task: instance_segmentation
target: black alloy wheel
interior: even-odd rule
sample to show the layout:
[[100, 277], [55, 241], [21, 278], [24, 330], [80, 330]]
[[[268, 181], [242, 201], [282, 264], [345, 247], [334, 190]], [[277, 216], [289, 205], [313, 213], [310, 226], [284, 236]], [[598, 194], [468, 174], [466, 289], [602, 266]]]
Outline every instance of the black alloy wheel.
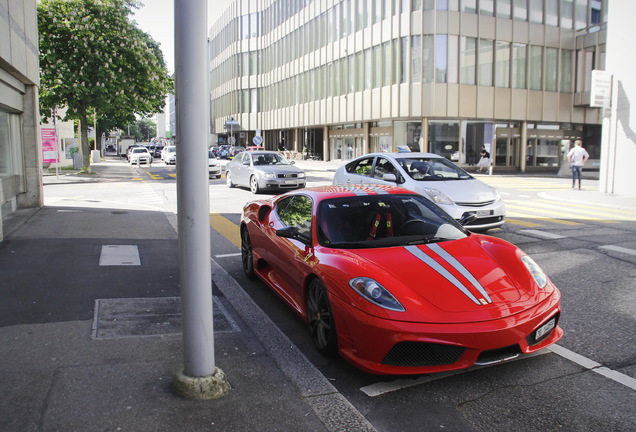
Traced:
[[241, 254], [242, 266], [245, 273], [248, 278], [254, 278], [255, 276], [254, 270], [253, 253], [252, 249], [251, 240], [247, 227], [243, 227], [241, 231]]
[[307, 302], [308, 325], [311, 337], [315, 346], [320, 353], [326, 356], [334, 356], [337, 352], [337, 335], [334, 320], [326, 289], [319, 279], [314, 279], [310, 284], [308, 289]]

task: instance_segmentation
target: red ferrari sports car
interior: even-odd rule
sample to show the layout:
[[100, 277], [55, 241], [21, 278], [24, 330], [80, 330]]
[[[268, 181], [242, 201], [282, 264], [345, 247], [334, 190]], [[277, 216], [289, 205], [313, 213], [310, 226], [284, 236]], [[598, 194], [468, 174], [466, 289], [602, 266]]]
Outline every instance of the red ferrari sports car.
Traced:
[[542, 349], [558, 341], [564, 333], [558, 325], [560, 313], [560, 293], [537, 264], [519, 248], [501, 239], [469, 232], [432, 202], [409, 190], [390, 186], [354, 185], [308, 188], [245, 204], [241, 222], [242, 262], [246, 275], [260, 278], [306, 321], [316, 348], [326, 356], [337, 353], [360, 369], [374, 374], [419, 374], [466, 368], [476, 364], [494, 363]]

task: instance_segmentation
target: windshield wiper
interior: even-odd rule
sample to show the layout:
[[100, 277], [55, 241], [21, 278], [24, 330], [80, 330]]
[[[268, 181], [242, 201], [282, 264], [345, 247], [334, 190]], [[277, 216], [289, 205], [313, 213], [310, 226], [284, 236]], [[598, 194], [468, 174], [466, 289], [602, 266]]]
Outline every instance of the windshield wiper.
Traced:
[[434, 243], [448, 240], [447, 238], [435, 237], [427, 237], [429, 238], [424, 238], [408, 242], [407, 244], [410, 245], [426, 244], [430, 243]]

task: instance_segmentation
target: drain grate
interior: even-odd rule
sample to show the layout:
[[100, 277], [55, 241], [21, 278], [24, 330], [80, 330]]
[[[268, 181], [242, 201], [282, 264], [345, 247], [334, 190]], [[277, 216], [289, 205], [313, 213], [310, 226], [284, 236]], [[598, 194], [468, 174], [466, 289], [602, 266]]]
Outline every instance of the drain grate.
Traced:
[[[107, 339], [146, 336], [154, 336], [176, 334], [181, 333], [180, 297], [160, 297], [158, 298], [136, 298], [96, 299], [93, 326], [93, 339]], [[215, 333], [224, 332], [240, 331], [239, 327], [230, 317], [218, 297], [214, 297], [213, 304], [213, 323]]]

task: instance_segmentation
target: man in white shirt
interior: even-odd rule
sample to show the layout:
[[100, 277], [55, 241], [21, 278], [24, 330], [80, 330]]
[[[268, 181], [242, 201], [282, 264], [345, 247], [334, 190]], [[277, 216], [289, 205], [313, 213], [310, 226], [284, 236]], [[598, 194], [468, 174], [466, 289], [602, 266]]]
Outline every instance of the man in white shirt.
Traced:
[[589, 156], [588, 152], [582, 147], [582, 140], [575, 140], [575, 146], [568, 152], [567, 157], [571, 165], [572, 175], [572, 189], [575, 189], [575, 183], [578, 178], [578, 189], [581, 190], [581, 183], [582, 169]]

